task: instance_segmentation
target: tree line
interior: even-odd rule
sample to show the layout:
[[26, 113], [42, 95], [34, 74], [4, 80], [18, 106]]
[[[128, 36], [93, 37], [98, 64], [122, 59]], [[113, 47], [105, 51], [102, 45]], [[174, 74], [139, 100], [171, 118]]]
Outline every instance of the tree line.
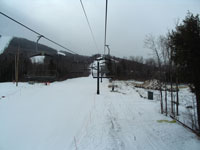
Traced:
[[154, 73], [158, 71], [158, 69], [153, 59], [148, 59], [144, 61], [143, 57], [130, 57], [130, 59], [124, 58], [118, 58], [113, 56], [109, 56], [111, 57], [107, 60], [107, 67], [109, 71], [110, 72], [106, 75], [113, 76], [114, 79], [125, 80], [131, 79], [143, 81], [148, 80], [153, 78], [157, 78], [155, 76], [157, 75]]
[[[85, 56], [79, 55], [75, 55], [64, 52], [63, 55], [57, 53], [57, 51], [44, 45], [39, 44], [40, 51], [38, 52], [35, 51], [35, 43], [26, 39], [18, 38], [13, 38], [9, 45], [5, 50], [0, 56], [0, 82], [16, 81], [16, 71], [17, 71], [18, 81], [29, 81], [31, 80], [43, 82], [48, 81], [59, 81], [71, 78], [83, 76], [89, 76], [89, 71], [88, 67], [92, 61], [92, 57]], [[30, 58], [35, 55], [45, 56], [44, 63], [33, 63]], [[17, 64], [18, 68], [16, 69], [16, 58], [18, 58]]]
[[[161, 113], [168, 115], [167, 100], [167, 92], [171, 92], [171, 104], [170, 115], [175, 116], [179, 116], [178, 104], [179, 106], [179, 89], [178, 85], [181, 83], [185, 83], [189, 85], [191, 90], [196, 96], [196, 105], [198, 124], [198, 131], [200, 126], [200, 62], [200, 22], [199, 15], [194, 15], [190, 12], [188, 12], [185, 18], [181, 23], [177, 23], [175, 29], [171, 30], [167, 34], [156, 37], [150, 34], [146, 38], [144, 42], [145, 43], [145, 47], [151, 49], [153, 53], [153, 58], [145, 60], [141, 57], [133, 57], [129, 59], [122, 59], [118, 58], [110, 57], [110, 60], [116, 60], [114, 61], [107, 61], [107, 67], [109, 70], [109, 74], [114, 76], [115, 79], [128, 79], [143, 80], [156, 79], [159, 81], [159, 85], [161, 109]], [[176, 92], [176, 99], [174, 99], [173, 93]], [[171, 88], [170, 89], [166, 86], [170, 84]]]

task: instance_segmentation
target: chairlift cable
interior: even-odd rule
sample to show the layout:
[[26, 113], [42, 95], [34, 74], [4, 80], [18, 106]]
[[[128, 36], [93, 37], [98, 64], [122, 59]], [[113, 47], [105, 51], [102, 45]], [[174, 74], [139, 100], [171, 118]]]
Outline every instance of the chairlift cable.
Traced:
[[41, 34], [38, 32], [34, 30], [20, 22], [16, 20], [2, 12], [0, 12], [0, 14], [4, 16], [18, 24], [29, 30], [34, 33], [38, 35], [39, 36], [43, 36], [43, 38], [51, 42], [60, 47], [61, 47], [66, 50], [70, 52], [71, 53], [79, 55], [77, 53], [73, 51], [68, 48], [67, 48], [64, 46], [63, 46], [60, 44], [46, 37], [42, 34]]
[[86, 18], [87, 23], [91, 33], [95, 46], [98, 52], [99, 52], [99, 50], [95, 39], [94, 34], [92, 29], [88, 18], [87, 15], [86, 11], [83, 4], [82, 0], [80, 0], [81, 5], [85, 16]]
[[108, 0], [106, 0], [106, 4], [105, 15], [105, 29], [104, 42], [104, 56], [105, 54], [106, 45], [107, 31], [107, 21], [108, 7]]

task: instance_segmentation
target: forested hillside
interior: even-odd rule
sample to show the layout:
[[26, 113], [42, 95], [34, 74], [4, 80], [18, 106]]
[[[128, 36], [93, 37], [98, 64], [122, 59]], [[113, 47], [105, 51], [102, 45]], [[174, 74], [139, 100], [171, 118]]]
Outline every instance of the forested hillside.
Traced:
[[[18, 75], [19, 81], [25, 81], [32, 80], [43, 81], [48, 80], [53, 81], [58, 80], [62, 80], [75, 77], [85, 76], [89, 75], [88, 67], [92, 60], [89, 56], [76, 55], [63, 51], [58, 51], [54, 49], [44, 45], [38, 43], [38, 51], [36, 51], [36, 43], [22, 38], [13, 38], [8, 46], [4, 51], [4, 53], [0, 55], [0, 82], [14, 81], [16, 77], [16, 70], [18, 70]], [[30, 58], [36, 56], [41, 56], [44, 55], [44, 63], [33, 63]], [[18, 69], [16, 68], [18, 65]]]

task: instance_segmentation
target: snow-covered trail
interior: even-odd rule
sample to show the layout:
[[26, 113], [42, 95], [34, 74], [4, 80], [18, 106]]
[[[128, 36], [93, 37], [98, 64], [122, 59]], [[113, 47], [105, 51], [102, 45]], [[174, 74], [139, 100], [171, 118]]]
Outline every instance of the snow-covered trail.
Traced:
[[138, 94], [133, 88], [126, 86], [126, 83], [118, 84], [118, 87], [115, 92], [111, 92], [111, 89], [108, 88], [109, 83], [106, 79], [101, 86], [101, 93], [99, 96], [95, 96], [94, 105], [91, 111], [89, 122], [78, 136], [79, 140], [77, 144], [79, 149], [88, 150], [103, 150], [101, 149], [110, 150], [161, 150], [176, 150], [199, 149], [200, 145], [200, 142], [197, 137], [186, 129], [179, 125], [175, 123], [159, 123], [158, 120], [172, 120], [169, 118], [164, 116], [159, 113], [159, 103], [140, 98]]
[[52, 83], [49, 87], [42, 84], [29, 85], [25, 83], [20, 83], [18, 89], [11, 83], [0, 83], [0, 96], [6, 96], [0, 100], [0, 150], [53, 150], [57, 149], [62, 150], [66, 150], [73, 140], [76, 134], [84, 123], [85, 118], [88, 114], [92, 103], [91, 102], [95, 94], [94, 87], [95, 89], [95, 84], [92, 78], [79, 78], [75, 79], [71, 79], [63, 82], [58, 82]]
[[137, 92], [131, 87], [122, 82], [118, 82], [118, 87], [115, 92], [111, 92], [108, 80], [104, 80], [100, 85], [100, 95], [96, 95], [96, 80], [90, 77], [67, 80], [63, 82], [57, 82], [53, 83], [49, 86], [45, 86], [41, 84], [29, 85], [21, 82], [18, 88], [14, 87], [11, 83], [0, 83], [0, 96], [7, 96], [4, 98], [0, 99], [0, 150], [58, 150], [134, 150], [148, 149], [149, 150], [174, 150], [199, 149], [200, 145], [200, 141], [196, 136], [186, 129], [176, 123], [158, 123], [157, 120], [171, 120], [169, 118], [159, 114], [159, 103], [155, 101], [150, 101], [140, 98]]

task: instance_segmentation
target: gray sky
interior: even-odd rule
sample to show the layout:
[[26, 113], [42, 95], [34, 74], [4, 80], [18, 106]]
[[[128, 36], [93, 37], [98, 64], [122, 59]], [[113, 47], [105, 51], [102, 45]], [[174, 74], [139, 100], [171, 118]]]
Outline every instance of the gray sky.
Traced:
[[[144, 47], [144, 39], [147, 34], [152, 34], [156, 36], [166, 34], [168, 30], [174, 29], [175, 25], [177, 19], [183, 19], [187, 13], [188, 10], [195, 14], [200, 14], [200, 0], [108, 0], [108, 21], [107, 44], [109, 44], [111, 49], [111, 54], [120, 57], [139, 56], [150, 57], [151, 51], [145, 48]], [[54, 40], [63, 45], [73, 50], [79, 54], [90, 55], [98, 53], [93, 41], [79, 0], [0, 0], [0, 11], [1, 11], [39, 32], [49, 38]], [[84, 4], [99, 50], [100, 53], [103, 53], [104, 37], [105, 0], [82, 0]], [[0, 34], [3, 35], [23, 37], [36, 41], [37, 38], [35, 34], [29, 31], [4, 17], [0, 15]], [[62, 49], [42, 39], [41, 38], [40, 42], [60, 50]]]

